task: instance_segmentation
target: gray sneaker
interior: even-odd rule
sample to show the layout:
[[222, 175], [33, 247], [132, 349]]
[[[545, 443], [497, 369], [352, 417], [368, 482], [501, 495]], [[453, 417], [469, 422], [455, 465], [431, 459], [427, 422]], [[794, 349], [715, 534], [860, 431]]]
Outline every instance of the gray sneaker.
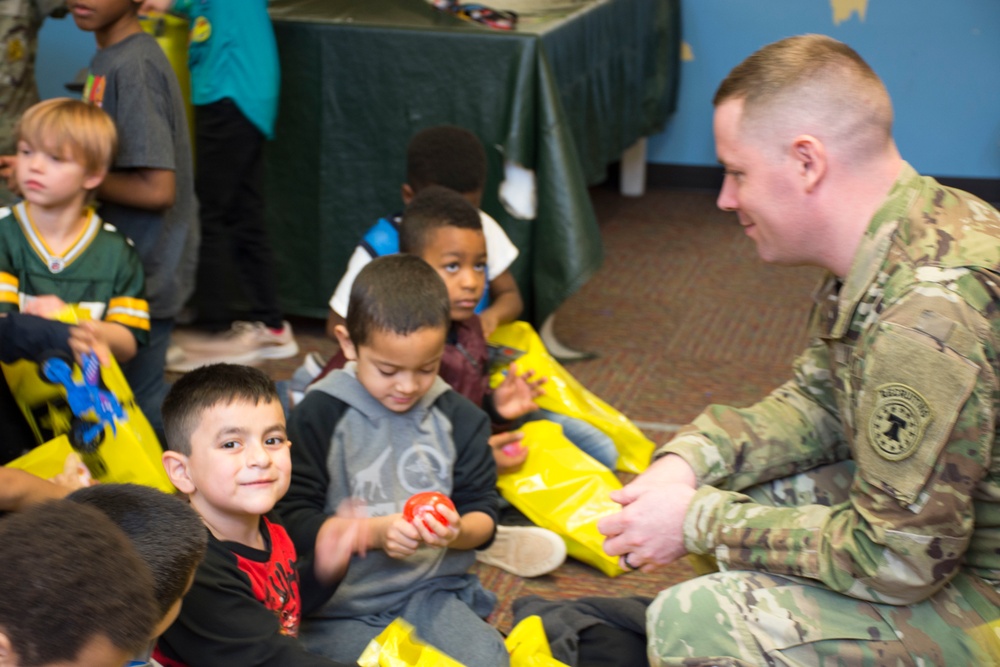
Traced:
[[282, 359], [295, 356], [299, 350], [291, 326], [286, 320], [280, 332], [274, 332], [261, 322], [240, 322], [234, 323], [228, 331], [212, 334], [189, 331], [176, 331], [172, 341], [183, 350], [188, 357], [201, 358], [216, 358], [218, 363], [228, 362], [232, 359], [243, 359], [232, 363], [249, 363], [248, 359], [253, 360]]

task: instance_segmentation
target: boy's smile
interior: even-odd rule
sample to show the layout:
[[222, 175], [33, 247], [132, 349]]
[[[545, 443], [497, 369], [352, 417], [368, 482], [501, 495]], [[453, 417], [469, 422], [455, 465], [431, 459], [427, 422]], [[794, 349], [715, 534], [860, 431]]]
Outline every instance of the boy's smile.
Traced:
[[191, 453], [187, 458], [187, 477], [192, 489], [179, 489], [189, 495], [192, 505], [218, 538], [239, 541], [239, 529], [251, 526], [255, 529], [260, 516], [269, 512], [289, 488], [291, 464], [283, 411], [278, 401], [252, 403], [241, 399], [228, 404], [221, 403], [204, 410], [199, 423], [190, 438]]
[[473, 315], [485, 289], [487, 252], [483, 231], [450, 226], [444, 226], [430, 232], [420, 255], [441, 276], [447, 287], [451, 309], [450, 314], [452, 320], [460, 321], [465, 320]]
[[446, 329], [426, 327], [405, 335], [381, 330], [373, 331], [367, 343], [356, 347], [347, 338], [345, 329], [341, 341], [346, 357], [357, 362], [356, 373], [357, 379], [371, 395], [390, 411], [400, 413], [408, 411], [427, 393], [436, 378], [444, 348]]

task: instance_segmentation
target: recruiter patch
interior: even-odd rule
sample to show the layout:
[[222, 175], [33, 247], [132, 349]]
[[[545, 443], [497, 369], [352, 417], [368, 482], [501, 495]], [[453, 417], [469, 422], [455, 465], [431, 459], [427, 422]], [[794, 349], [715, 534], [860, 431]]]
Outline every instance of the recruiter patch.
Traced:
[[879, 386], [875, 391], [875, 403], [868, 425], [869, 442], [881, 458], [893, 461], [903, 460], [914, 452], [932, 418], [932, 410], [922, 395], [905, 384], [897, 383], [890, 383]]

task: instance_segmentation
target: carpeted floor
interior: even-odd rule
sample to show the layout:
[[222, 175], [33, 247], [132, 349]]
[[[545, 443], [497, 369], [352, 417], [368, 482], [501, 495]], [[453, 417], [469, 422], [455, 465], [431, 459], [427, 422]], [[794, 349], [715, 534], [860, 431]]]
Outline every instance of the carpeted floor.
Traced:
[[[556, 321], [557, 336], [570, 347], [599, 353], [596, 359], [569, 364], [568, 370], [588, 388], [635, 420], [655, 442], [663, 442], [675, 426], [688, 422], [711, 402], [746, 406], [788, 378], [791, 360], [805, 344], [805, 328], [811, 292], [821, 274], [816, 269], [768, 267], [758, 260], [752, 242], [746, 238], [733, 215], [720, 212], [714, 205], [714, 193], [656, 189], [639, 198], [624, 198], [608, 187], [591, 190], [605, 247], [605, 264], [594, 278], [558, 310]], [[527, 581], [488, 566], [478, 566], [485, 585], [498, 594], [500, 604], [491, 619], [505, 632], [510, 629], [512, 600], [530, 593], [561, 600], [588, 595], [653, 595], [661, 589], [694, 575], [686, 560], [655, 574], [630, 573], [612, 580], [589, 566], [570, 560], [553, 574]], [[303, 353], [315, 350], [327, 355], [331, 348], [320, 321], [295, 320], [295, 329]], [[302, 358], [269, 363], [265, 368], [275, 379], [287, 379]]]

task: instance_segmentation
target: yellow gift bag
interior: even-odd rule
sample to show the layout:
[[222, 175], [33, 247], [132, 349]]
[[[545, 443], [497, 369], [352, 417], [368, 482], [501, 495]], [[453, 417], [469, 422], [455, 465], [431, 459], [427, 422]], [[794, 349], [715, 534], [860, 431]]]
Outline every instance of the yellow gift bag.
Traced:
[[422, 641], [417, 635], [413, 626], [400, 617], [391, 623], [374, 639], [367, 646], [357, 661], [359, 667], [463, 667], [463, 665], [435, 648]]
[[525, 618], [515, 626], [505, 640], [505, 644], [510, 654], [511, 659], [510, 663], [511, 667], [567, 667], [566, 664], [552, 657], [551, 650], [544, 629], [542, 619], [536, 614]]
[[[619, 452], [618, 469], [626, 472], [639, 473], [646, 469], [650, 462], [655, 446], [629, 419], [585, 388], [548, 353], [540, 337], [528, 323], [520, 321], [499, 326], [489, 338], [491, 344], [508, 348], [524, 354], [515, 360], [520, 371], [532, 370], [536, 375], [548, 377], [543, 396], [536, 400], [540, 408], [583, 420], [604, 432], [613, 440]], [[503, 381], [502, 371], [496, 371], [491, 378], [491, 386], [496, 387]]]
[[621, 483], [611, 471], [575, 446], [563, 435], [561, 426], [546, 420], [527, 422], [521, 430], [524, 434], [523, 444], [528, 450], [527, 460], [518, 471], [499, 475], [497, 485], [503, 497], [537, 525], [555, 532], [565, 540], [569, 555], [593, 566], [610, 576], [616, 576], [625, 572], [618, 566], [618, 558], [609, 556], [603, 550], [604, 537], [598, 532], [596, 524], [602, 517], [618, 512], [621, 507], [609, 498], [611, 491], [621, 488]]
[[[104, 482], [145, 484], [170, 493], [175, 491], [161, 463], [162, 450], [154, 431], [134, 400], [133, 393], [116, 361], [112, 358], [109, 365], [100, 367], [101, 390], [114, 395], [124, 412], [123, 419], [114, 419], [115, 426], [106, 425], [94, 451], [77, 451], [94, 479]], [[2, 364], [2, 370], [12, 393], [41, 445], [6, 465], [22, 469], [44, 478], [50, 478], [62, 472], [66, 457], [74, 450], [71, 441], [74, 422], [86, 427], [98, 421], [93, 419], [76, 420], [67, 399], [67, 390], [62, 384], [50, 382], [42, 378], [39, 365], [29, 360], [20, 360], [12, 364]], [[83, 384], [83, 372], [73, 363], [72, 380], [78, 384]], [[70, 308], [57, 319], [74, 322], [78, 319]]]

